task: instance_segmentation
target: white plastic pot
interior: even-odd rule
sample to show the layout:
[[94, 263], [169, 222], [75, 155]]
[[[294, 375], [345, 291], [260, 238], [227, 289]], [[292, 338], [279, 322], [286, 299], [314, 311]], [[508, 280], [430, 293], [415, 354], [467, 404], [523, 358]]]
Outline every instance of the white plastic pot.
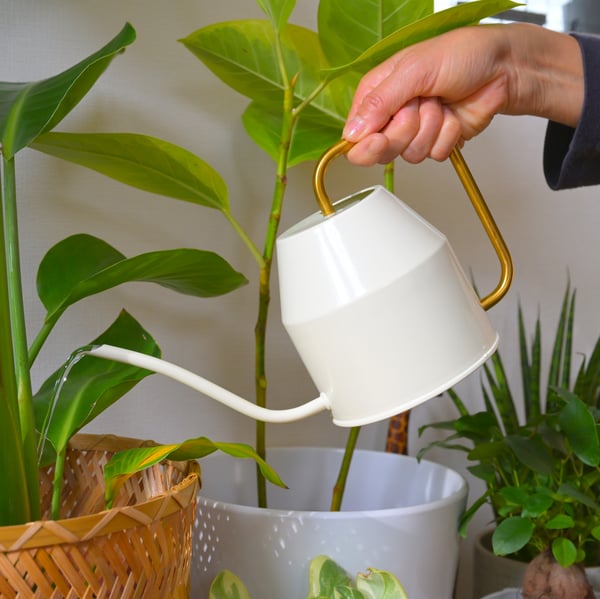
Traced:
[[400, 455], [359, 450], [354, 455], [342, 512], [328, 512], [332, 490], [343, 454], [342, 450], [329, 448], [278, 448], [269, 450], [268, 460], [288, 485], [289, 491], [269, 486], [269, 509], [256, 508], [255, 464], [216, 454], [202, 461], [203, 488], [199, 500], [192, 571], [192, 597], [205, 598], [212, 580], [221, 569], [230, 569], [244, 581], [253, 599], [305, 599], [308, 588], [308, 563], [319, 554], [329, 555], [353, 575], [370, 567], [392, 571], [397, 575], [412, 599], [452, 599], [460, 545], [457, 524], [466, 502], [467, 485], [459, 474], [443, 466]]

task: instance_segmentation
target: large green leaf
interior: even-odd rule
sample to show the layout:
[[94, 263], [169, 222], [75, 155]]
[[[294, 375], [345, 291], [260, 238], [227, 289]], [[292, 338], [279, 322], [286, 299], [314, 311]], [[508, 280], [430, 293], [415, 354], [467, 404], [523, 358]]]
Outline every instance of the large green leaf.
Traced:
[[74, 108], [108, 66], [112, 58], [135, 40], [135, 31], [131, 25], [126, 24], [119, 34], [105, 46], [76, 65], [53, 77], [41, 81], [12, 83], [8, 82], [0, 82], [0, 144], [6, 157], [10, 158], [29, 143], [42, 132], [50, 130]]
[[[213, 24], [198, 30], [180, 41], [217, 76], [236, 91], [263, 105], [272, 106], [278, 113], [282, 110], [285, 85], [275, 47], [275, 34], [269, 22], [257, 20], [245, 20]], [[281, 34], [281, 43], [283, 60], [288, 77], [297, 77], [294, 87], [294, 100], [297, 105], [308, 99], [324, 81], [322, 71], [328, 64], [321, 50], [317, 34], [305, 28], [289, 24]], [[325, 124], [330, 123], [332, 118], [342, 123], [351, 99], [352, 91], [346, 84], [328, 87], [310, 102], [312, 118], [325, 118]]]
[[138, 189], [224, 211], [229, 210], [227, 186], [221, 177], [211, 166], [194, 154], [176, 145], [150, 136], [128, 133], [48, 133], [38, 137], [31, 145], [34, 149], [89, 168]]
[[64, 240], [51, 248], [40, 263], [37, 279], [38, 292], [41, 300], [48, 312], [46, 321], [53, 321], [68, 307], [77, 301], [127, 282], [138, 281], [155, 283], [181, 293], [201, 297], [213, 297], [227, 293], [247, 283], [247, 279], [228, 264], [223, 258], [212, 252], [193, 249], [180, 249], [151, 252], [128, 258], [102, 240], [87, 234], [78, 234]]
[[319, 35], [324, 52], [332, 65], [340, 65], [349, 63], [378, 42], [399, 29], [433, 13], [434, 7], [433, 0], [371, 0], [360, 2], [349, 2], [345, 0], [321, 0], [319, 4], [318, 17], [318, 25]]
[[221, 451], [235, 458], [248, 459], [254, 460], [265, 478], [277, 486], [286, 487], [279, 476], [255, 451], [251, 446], [244, 444], [215, 442], [205, 437], [200, 437], [187, 440], [182, 443], [130, 449], [119, 452], [111, 459], [104, 469], [105, 484], [105, 500], [109, 508], [120, 488], [132, 475], [161, 461], [168, 458], [177, 461], [197, 460], [217, 451]]
[[349, 63], [329, 70], [330, 75], [339, 75], [350, 70], [355, 70], [364, 73], [402, 49], [423, 40], [432, 38], [453, 29], [478, 23], [482, 19], [492, 16], [497, 13], [518, 6], [518, 3], [507, 0], [477, 0], [473, 2], [468, 2], [433, 14], [404, 27], [388, 36], [373, 46]]
[[[48, 439], [57, 453], [61, 453], [66, 447], [69, 440], [75, 433], [121, 397], [141, 380], [152, 373], [132, 366], [87, 356], [80, 355], [74, 360], [68, 360], [44, 382], [34, 397], [34, 407], [37, 429], [41, 434], [41, 446], [45, 446]], [[93, 341], [91, 345], [110, 344], [160, 357], [160, 350], [153, 339], [130, 314], [122, 312], [114, 323], [106, 331]]]
[[600, 444], [596, 422], [588, 406], [576, 396], [565, 392], [565, 396], [569, 397], [569, 401], [562, 409], [559, 416], [559, 422], [568, 440], [575, 455], [584, 463], [593, 467], [600, 465]]

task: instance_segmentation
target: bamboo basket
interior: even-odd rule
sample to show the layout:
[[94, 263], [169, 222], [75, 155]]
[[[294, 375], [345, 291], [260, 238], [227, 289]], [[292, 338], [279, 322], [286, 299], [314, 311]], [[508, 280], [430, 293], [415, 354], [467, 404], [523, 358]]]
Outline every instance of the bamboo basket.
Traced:
[[65, 482], [60, 520], [48, 520], [53, 467], [41, 472], [42, 520], [15, 526], [0, 527], [0, 598], [8, 599], [153, 598], [183, 599], [188, 597], [192, 546], [192, 532], [199, 479], [199, 465], [195, 462], [164, 462], [137, 474], [125, 484], [111, 509], [104, 510], [103, 466], [116, 451], [149, 443], [113, 436], [77, 435], [71, 444], [65, 466]]

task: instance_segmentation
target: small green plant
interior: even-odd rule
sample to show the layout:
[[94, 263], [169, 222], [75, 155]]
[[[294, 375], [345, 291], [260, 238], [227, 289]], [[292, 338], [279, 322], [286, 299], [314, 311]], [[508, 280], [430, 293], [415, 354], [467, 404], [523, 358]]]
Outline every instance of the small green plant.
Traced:
[[598, 433], [600, 389], [600, 338], [588, 359], [584, 355], [572, 381], [573, 331], [576, 293], [567, 285], [556, 330], [545, 389], [542, 383], [542, 327], [538, 316], [530, 349], [528, 344], [521, 306], [518, 311], [519, 350], [523, 396], [522, 411], [516, 402], [499, 351], [491, 360], [491, 366], [485, 365], [482, 386], [485, 411], [470, 413], [461, 399], [452, 389], [449, 394], [459, 414], [456, 420], [425, 425], [420, 431], [430, 428], [450, 431], [450, 435], [440, 441], [434, 441], [419, 453], [420, 458], [433, 446], [466, 452], [468, 460], [475, 463], [467, 469], [485, 483], [485, 490], [464, 515], [461, 525], [463, 535], [469, 521], [482, 505], [489, 503], [493, 510], [496, 526], [492, 538], [493, 550], [498, 555], [509, 555], [527, 562], [548, 551], [563, 569], [576, 564], [597, 565], [600, 535], [600, 446]]
[[[389, 572], [370, 568], [367, 574], [358, 573], [354, 582], [346, 571], [332, 559], [326, 556], [318, 556], [311, 561], [309, 569], [308, 593], [306, 599], [408, 599], [406, 593], [399, 580]], [[216, 575], [209, 592], [209, 599], [252, 599], [242, 581], [232, 572], [226, 570]]]

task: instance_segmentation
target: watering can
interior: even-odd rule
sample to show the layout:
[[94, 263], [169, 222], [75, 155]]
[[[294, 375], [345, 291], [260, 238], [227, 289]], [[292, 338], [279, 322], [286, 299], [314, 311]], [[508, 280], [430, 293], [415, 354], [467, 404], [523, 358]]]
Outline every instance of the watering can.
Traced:
[[492, 293], [480, 300], [468, 281], [445, 236], [389, 191], [377, 185], [332, 203], [325, 190], [324, 176], [332, 160], [348, 151], [352, 144], [343, 140], [325, 152], [315, 168], [314, 187], [320, 210], [290, 228], [276, 239], [282, 321], [317, 388], [318, 397], [296, 408], [277, 410], [263, 408], [179, 366], [148, 355], [104, 344], [89, 351], [90, 355], [134, 365], [170, 377], [254, 419], [266, 422], [292, 422], [329, 409], [336, 425], [347, 427], [360, 426], [387, 418], [410, 409], [442, 393], [481, 366], [497, 349], [498, 337], [485, 312], [505, 295], [512, 281], [513, 268], [510, 254], [460, 151], [456, 147], [449, 157], [499, 258], [501, 268], [500, 281]]

